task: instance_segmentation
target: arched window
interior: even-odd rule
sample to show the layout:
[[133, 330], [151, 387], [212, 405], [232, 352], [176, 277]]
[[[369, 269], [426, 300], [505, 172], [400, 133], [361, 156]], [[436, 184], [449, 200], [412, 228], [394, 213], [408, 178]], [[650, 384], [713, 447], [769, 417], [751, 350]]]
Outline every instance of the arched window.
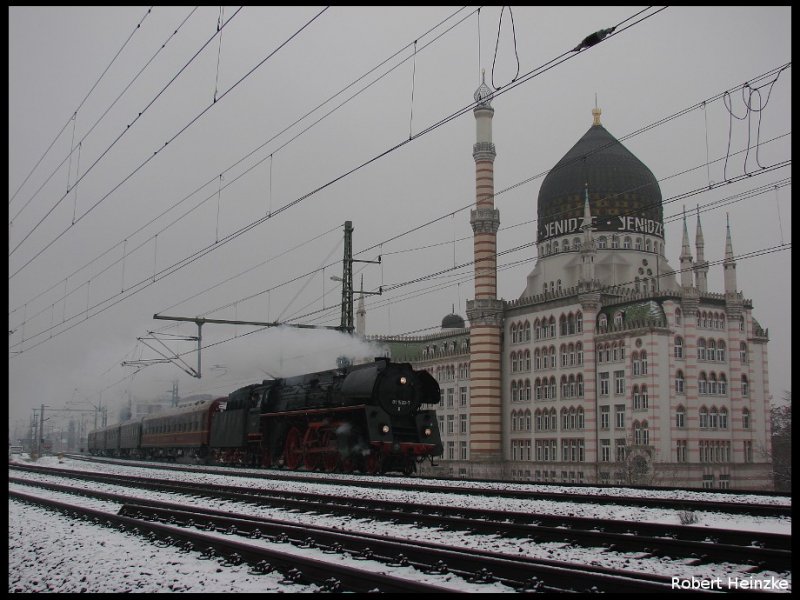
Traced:
[[524, 369], [526, 372], [530, 372], [531, 368], [531, 357], [530, 350], [526, 349], [524, 353]]
[[636, 376], [641, 374], [641, 366], [639, 360], [639, 356], [638, 352], [634, 351], [631, 355], [632, 365], [632, 375]]
[[718, 385], [716, 375], [712, 372], [709, 377], [709, 393], [715, 395], [718, 393]]
[[561, 381], [561, 394], [562, 398], [570, 398], [568, 380], [566, 376], [562, 374]]
[[569, 425], [569, 415], [568, 411], [565, 406], [561, 410], [561, 416], [562, 430], [567, 430]]
[[518, 361], [517, 354], [516, 352], [512, 352], [511, 355], [511, 372], [515, 374], [518, 370], [519, 365]]
[[624, 239], [623, 244], [624, 249], [630, 249], [631, 247], [631, 240], [630, 236], [626, 236]]
[[601, 330], [603, 330], [607, 328], [607, 318], [606, 314], [601, 314], [598, 320], [598, 325]]
[[683, 405], [679, 405], [676, 410], [676, 427], [681, 428], [685, 427], [685, 409]]
[[567, 318], [563, 313], [560, 317], [559, 322], [560, 335], [564, 336], [568, 334], [568, 327]]
[[552, 245], [552, 252], [554, 253], [558, 253], [559, 249], [559, 243], [558, 241], [554, 241]]
[[635, 410], [640, 408], [640, 401], [639, 386], [634, 384], [632, 392], [633, 403], [633, 407]]
[[556, 290], [559, 292], [562, 290], [562, 286], [561, 279], [558, 279], [557, 282]]
[[582, 330], [582, 311], [581, 313], [580, 311], [576, 313], [576, 332], [581, 334]]
[[567, 323], [568, 327], [567, 330], [568, 334], [576, 334], [575, 316], [571, 313], [570, 312], [567, 318]]
[[621, 327], [623, 323], [623, 315], [621, 311], [617, 311], [614, 315], [614, 326], [617, 327]]
[[721, 373], [719, 377], [719, 394], [724, 395], [728, 394], [727, 393], [727, 381], [726, 377], [724, 373]]
[[573, 430], [576, 429], [576, 411], [574, 407], [571, 407], [569, 411], [569, 429]]
[[607, 241], [605, 236], [600, 236], [597, 241], [597, 248], [600, 249], [605, 249], [606, 247]]
[[568, 397], [572, 398], [576, 397], [577, 391], [575, 379], [575, 375], [569, 375], [568, 392]]
[[537, 348], [534, 352], [534, 366], [535, 370], [540, 370], [542, 369], [541, 358], [540, 350]]
[[648, 370], [647, 355], [646, 351], [642, 350], [640, 357], [641, 361], [641, 371], [642, 375], [643, 375], [647, 374]]
[[711, 361], [716, 360], [716, 341], [713, 339], [709, 339], [707, 343], [707, 359]]
[[749, 409], [745, 408], [743, 408], [742, 413], [742, 425], [743, 429], [750, 429], [751, 424], [750, 421], [750, 413]]
[[578, 236], [573, 239], [573, 245], [574, 249], [579, 251], [581, 248], [581, 240]]
[[511, 427], [512, 431], [516, 431], [517, 429], [517, 413], [516, 411], [512, 411], [511, 416]]
[[543, 423], [541, 410], [537, 409], [534, 414], [534, 423], [535, 431], [541, 431], [543, 428]]
[[651, 250], [651, 241], [650, 239], [646, 239], [645, 242], [645, 250], [646, 252], [650, 252]]
[[520, 401], [519, 400], [519, 392], [517, 386], [517, 382], [512, 380], [511, 385], [511, 390], [512, 402]]
[[577, 419], [576, 426], [579, 430], [584, 428], [584, 410], [583, 408], [579, 406], [577, 410]]
[[641, 424], [641, 429], [642, 433], [641, 438], [641, 445], [649, 445], [649, 434], [648, 423], [645, 419]]
[[638, 421], [633, 421], [634, 445], [641, 445], [642, 441], [641, 433], [641, 429], [640, 425]]
[[648, 408], [648, 395], [647, 386], [642, 384], [641, 389], [641, 407], [644, 409]]
[[728, 412], [726, 408], [722, 407], [719, 413], [719, 429], [728, 429]]
[[568, 365], [570, 366], [574, 366], [575, 364], [575, 348], [574, 344], [570, 343], [568, 346]]
[[524, 393], [524, 397], [523, 399], [527, 401], [531, 400], [531, 383], [529, 379], [526, 379], [525, 382]]
[[577, 396], [582, 398], [584, 394], [584, 390], [583, 379], [582, 374], [578, 374], [576, 377], [577, 391]]
[[578, 365], [582, 365], [583, 363], [583, 353], [582, 344], [583, 343], [580, 342], [576, 343], [576, 364]]
[[556, 350], [555, 346], [551, 346], [550, 349], [550, 368], [556, 368], [556, 364], [557, 360], [556, 355]]
[[556, 322], [554, 316], [551, 316], [548, 323], [549, 327], [549, 336], [551, 337], [555, 337], [556, 335]]
[[719, 340], [717, 344], [717, 359], [719, 362], [723, 362], [726, 360], [725, 355], [726, 346], [724, 340]]
[[682, 313], [680, 308], [676, 308], [675, 315], [675, 321], [676, 325], [681, 325], [682, 321]]
[[715, 429], [718, 428], [718, 412], [716, 407], [712, 406], [709, 412], [709, 423], [710, 427]]
[[674, 354], [675, 358], [682, 359], [683, 357], [683, 339], [679, 336], [675, 336]]
[[552, 430], [556, 431], [558, 428], [557, 412], [554, 406], [551, 410], [550, 414], [550, 418], [551, 426]]
[[563, 240], [562, 249], [564, 252], [569, 251], [569, 242], [568, 238]]
[[704, 338], [698, 338], [698, 360], [706, 360], [706, 342]]
[[524, 341], [531, 341], [531, 326], [530, 322], [526, 320], [524, 324]]
[[678, 370], [676, 374], [675, 383], [675, 390], [676, 394], [684, 394], [684, 385], [685, 381], [683, 373], [681, 370]]
[[538, 318], [534, 322], [534, 331], [535, 339], [539, 341], [541, 333], [540, 330], [540, 323]]
[[747, 363], [748, 361], [748, 357], [747, 344], [744, 342], [740, 342], [740, 359], [742, 363]]
[[612, 235], [612, 248], [614, 249], [618, 249], [619, 247], [619, 237], [616, 235]]
[[709, 428], [709, 420], [708, 411], [706, 407], [702, 406], [699, 412], [699, 428]]
[[707, 380], [706, 373], [701, 371], [698, 377], [698, 394], [705, 394], [709, 393], [707, 388], [708, 384]]
[[742, 397], [748, 397], [749, 395], [749, 384], [748, 379], [746, 375], [742, 375], [741, 378]]
[[527, 408], [525, 412], [525, 417], [524, 430], [526, 431], [530, 431], [531, 427], [531, 411]]
[[642, 248], [642, 238], [638, 237], [635, 240], [635, 244], [636, 250], [641, 250]]

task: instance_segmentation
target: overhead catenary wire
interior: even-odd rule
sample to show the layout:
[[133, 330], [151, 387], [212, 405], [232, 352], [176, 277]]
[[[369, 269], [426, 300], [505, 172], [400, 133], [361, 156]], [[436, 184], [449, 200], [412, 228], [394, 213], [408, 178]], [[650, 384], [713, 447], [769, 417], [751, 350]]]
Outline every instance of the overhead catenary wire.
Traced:
[[72, 111], [71, 116], [67, 121], [37, 162], [9, 200], [9, 207], [16, 196], [42, 161], [52, 148], [55, 143], [81, 108], [124, 49], [135, 33], [140, 29], [142, 24], [153, 9], [152, 5], [146, 12], [112, 59], [108, 65], [98, 78], [74, 111]]
[[[106, 155], [153, 104], [171, 85], [208, 45], [219, 32], [214, 33], [177, 73], [138, 114], [99, 156], [85, 172], [76, 180], [75, 185], [81, 182]], [[112, 193], [136, 173], [153, 158], [171, 141], [175, 139], [206, 112], [214, 102], [188, 124], [149, 157], [104, 196], [30, 259], [9, 278], [12, 278], [46, 250], [87, 215]], [[10, 252], [9, 257], [13, 254], [60, 204], [68, 194], [66, 194], [59, 199]], [[241, 6], [222, 27], [226, 25], [242, 10]]]
[[[114, 100], [88, 130], [78, 142], [78, 150], [79, 154], [78, 161], [80, 158], [80, 149], [82, 144], [133, 84], [146, 69], [179, 31], [197, 9], [196, 6], [183, 20], [175, 29], [173, 33], [159, 47], [153, 55], [137, 73]], [[11, 219], [10, 222], [14, 221], [38, 194], [71, 156], [75, 150], [75, 146], [71, 146], [68, 155], [52, 170], [50, 174], [33, 194]]]
[[[189, 257], [167, 269], [165, 269], [165, 272], [175, 272], [170, 270], [173, 268], [177, 270], [196, 260], [201, 256], [213, 250], [216, 245], [212, 245], [207, 247], [195, 255]], [[422, 225], [413, 228], [401, 234], [392, 237], [380, 243], [381, 246], [386, 243], [411, 232], [422, 228], [449, 216], [454, 213], [447, 213], [447, 214], [432, 220]], [[252, 223], [242, 230], [233, 234], [236, 237], [264, 220], [262, 217], [259, 221]], [[698, 193], [702, 193], [706, 189], [705, 187], [690, 192], [685, 195], [680, 196], [681, 199]], [[724, 183], [729, 184], [749, 176], [751, 175], [744, 175], [740, 177], [727, 181]], [[780, 168], [787, 165], [790, 161], [786, 161], [775, 166], [772, 168]], [[637, 131], [640, 132], [649, 130], [652, 126], [647, 126]], [[658, 124], [663, 124], [670, 121], [672, 119], [662, 119]], [[518, 186], [520, 184], [515, 184], [502, 191], [507, 191]], [[375, 245], [358, 253], [359, 254], [375, 248]], [[460, 210], [470, 207], [471, 203]], [[680, 111], [680, 114], [684, 114], [686, 111]], [[156, 278], [154, 275], [153, 282], [155, 282]], [[627, 136], [624, 136], [626, 139], [632, 135]], [[106, 300], [110, 301], [113, 297]], [[500, 195], [497, 192], [495, 196]], [[233, 238], [229, 237], [228, 241]], [[99, 306], [103, 303], [101, 303], [96, 306]], [[526, 182], [531, 180], [527, 179]], [[87, 309], [87, 315], [88, 313], [88, 307]]]
[[[352, 86], [359, 81], [365, 77], [365, 76], [374, 71], [381, 66], [387, 62], [392, 58], [401, 52], [406, 48], [408, 48], [409, 44], [403, 48], [387, 59], [369, 71], [364, 75], [363, 75], [347, 86], [332, 96], [327, 100], [318, 106], [307, 113], [302, 117], [289, 126], [281, 132], [263, 144], [235, 163], [230, 167], [226, 171], [232, 168], [248, 158], [254, 153], [260, 149], [270, 141], [274, 140], [277, 136], [283, 133], [296, 124], [314, 112], [319, 108], [340, 94], [345, 90]], [[92, 206], [92, 210], [95, 207], [123, 184], [125, 181], [136, 173], [136, 171], [135, 171], [129, 175], [126, 179], [121, 182], [110, 191], [104, 196], [96, 203]], [[439, 27], [450, 19], [456, 14], [462, 10], [463, 10], [463, 8], [458, 10], [449, 17], [448, 17], [427, 31], [425, 35], [426, 35], [432, 31]], [[466, 17], [454, 25], [449, 28], [449, 29], [438, 36], [431, 42], [425, 46], [423, 48], [437, 40], [440, 37], [449, 31], [462, 22], [470, 15], [466, 15], [468, 16]], [[207, 185], [208, 185], [213, 182], [211, 181], [217, 180], [215, 176], [214, 179], [201, 186], [194, 192], [188, 196], [184, 198], [181, 202], [177, 203], [179, 204], [184, 200], [185, 200], [192, 195]], [[345, 101], [334, 109], [334, 110], [329, 112], [328, 114], [330, 114], [345, 104], [348, 101]], [[140, 168], [146, 164], [152, 157], [156, 155], [158, 151], [157, 151], [139, 167]], [[14, 274], [15, 275], [31, 262], [32, 261], [28, 261], [25, 265], [12, 275], [12, 278]], [[371, 83], [363, 89], [366, 89], [387, 74], [385, 74], [380, 77], [374, 82]], [[162, 216], [171, 210], [174, 206], [169, 209], [168, 210], [163, 212], [159, 217]], [[259, 161], [259, 163], [258, 163], [249, 169], [245, 173], [250, 172], [248, 171], [252, 169], [263, 161]], [[236, 85], [240, 82], [236, 82], [238, 83], [233, 85], [228, 91], [230, 91]], [[393, 68], [396, 68], [405, 61], [401, 61], [401, 63], [400, 63]], [[321, 121], [325, 116], [329, 115], [325, 115], [324, 117], [320, 118], [317, 122]], [[59, 237], [64, 234], [68, 230], [65, 230]], [[302, 133], [303, 133], [309, 129], [310, 127], [305, 129]], [[235, 14], [228, 20], [229, 22], [235, 15]], [[90, 211], [88, 211], [82, 216], [85, 216]], [[231, 183], [237, 179], [239, 178], [235, 178]], [[280, 147], [283, 148], [286, 144], [284, 144], [285, 145]], [[136, 231], [139, 231], [143, 228], [140, 228], [140, 229]], [[46, 248], [42, 250], [42, 253], [45, 249], [46, 251]], [[266, 160], [266, 156], [265, 158], [262, 160]], [[151, 221], [149, 224], [153, 222], [151, 219]], [[317, 124], [315, 123], [311, 125]], [[55, 240], [53, 240], [52, 244]], [[163, 146], [166, 146], [166, 142], [165, 145]], [[211, 41], [210, 39], [209, 42]], [[286, 143], [288, 144], [289, 142]], [[275, 152], [274, 150], [273, 153]], [[137, 170], [138, 171], [138, 167]]]

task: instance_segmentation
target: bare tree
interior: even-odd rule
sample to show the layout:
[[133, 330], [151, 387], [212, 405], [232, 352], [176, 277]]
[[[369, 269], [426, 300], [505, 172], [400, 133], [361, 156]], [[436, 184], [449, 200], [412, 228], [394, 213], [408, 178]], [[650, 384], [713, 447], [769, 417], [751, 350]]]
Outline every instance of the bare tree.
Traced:
[[773, 475], [776, 491], [791, 491], [791, 390], [786, 390], [783, 395], [782, 402], [771, 407], [772, 450], [771, 454]]

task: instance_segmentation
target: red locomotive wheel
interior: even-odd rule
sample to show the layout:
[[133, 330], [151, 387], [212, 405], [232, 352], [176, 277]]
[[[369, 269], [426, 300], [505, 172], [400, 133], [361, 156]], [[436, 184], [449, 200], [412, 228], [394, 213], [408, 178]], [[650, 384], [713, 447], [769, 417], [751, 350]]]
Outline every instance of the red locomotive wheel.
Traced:
[[302, 435], [298, 428], [292, 427], [287, 434], [285, 445], [285, 465], [287, 469], [295, 470], [303, 463], [303, 458]]

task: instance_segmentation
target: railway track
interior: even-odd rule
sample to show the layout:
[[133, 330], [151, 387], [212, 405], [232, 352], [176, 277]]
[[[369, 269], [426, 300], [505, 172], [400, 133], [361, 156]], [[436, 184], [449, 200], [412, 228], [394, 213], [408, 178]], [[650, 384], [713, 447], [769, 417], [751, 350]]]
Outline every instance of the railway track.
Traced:
[[[729, 500], [676, 499], [661, 497], [631, 496], [597, 493], [568, 493], [552, 491], [515, 489], [499, 489], [484, 482], [473, 482], [468, 488], [469, 494], [475, 496], [504, 498], [524, 500], [543, 500], [563, 502], [665, 509], [679, 511], [711, 510], [731, 514], [773, 517], [791, 517], [791, 506], [770, 499], [776, 497], [779, 501], [782, 496], [763, 492], [746, 494], [765, 498], [763, 503], [738, 501], [736, 493], [711, 493], [707, 490], [697, 490], [698, 494], [713, 496], [726, 496]], [[368, 477], [320, 476], [315, 473], [291, 472], [273, 469], [241, 469], [234, 467], [205, 468], [201, 466], [190, 466], [166, 463], [160, 463], [158, 469], [197, 473], [220, 474], [236, 477], [251, 477], [326, 485], [344, 485], [357, 488], [374, 488], [377, 480], [381, 488], [404, 491], [455, 494], [465, 494], [465, 487], [444, 483], [430, 483], [422, 479], [411, 482], [398, 481], [392, 477]], [[79, 460], [108, 463], [109, 459], [100, 459], [83, 456], [74, 456]], [[144, 466], [136, 461], [119, 461], [127, 466]]]
[[[238, 564], [246, 560], [256, 572], [278, 569], [293, 583], [315, 583], [324, 591], [384, 591], [431, 592], [454, 591], [444, 584], [428, 583], [386, 574], [374, 568], [356, 568], [336, 562], [330, 563], [274, 548], [276, 544], [289, 544], [302, 549], [318, 549], [327, 554], [351, 557], [356, 560], [375, 561], [391, 567], [408, 567], [430, 575], [456, 575], [476, 585], [498, 582], [520, 591], [664, 592], [671, 589], [669, 577], [628, 573], [617, 570], [516, 557], [497, 553], [475, 551], [417, 541], [402, 540], [361, 533], [356, 534], [330, 528], [158, 502], [123, 504], [117, 515], [66, 502], [40, 498], [34, 495], [12, 491], [11, 497], [59, 511], [71, 517], [90, 521], [99, 526], [115, 527], [145, 536], [154, 543], [174, 545], [181, 549], [201, 552], [205, 558], [218, 558], [225, 563]], [[254, 544], [253, 540], [263, 540], [269, 547]]]
[[[671, 525], [639, 523], [487, 510], [438, 506], [423, 504], [305, 493], [277, 493], [233, 486], [207, 486], [135, 477], [103, 475], [70, 472], [63, 475], [80, 479], [208, 498], [224, 499], [302, 511], [404, 523], [463, 531], [474, 534], [488, 534], [525, 539], [529, 543], [552, 542], [568, 545], [590, 547], [603, 547], [610, 551], [635, 552], [644, 557], [667, 556], [685, 558], [696, 564], [728, 561], [749, 566], [751, 570], [768, 569], [779, 571], [789, 569], [791, 564], [791, 536]], [[42, 484], [58, 491], [66, 491], [56, 484]], [[112, 495], [114, 501], [124, 501], [124, 497]]]

